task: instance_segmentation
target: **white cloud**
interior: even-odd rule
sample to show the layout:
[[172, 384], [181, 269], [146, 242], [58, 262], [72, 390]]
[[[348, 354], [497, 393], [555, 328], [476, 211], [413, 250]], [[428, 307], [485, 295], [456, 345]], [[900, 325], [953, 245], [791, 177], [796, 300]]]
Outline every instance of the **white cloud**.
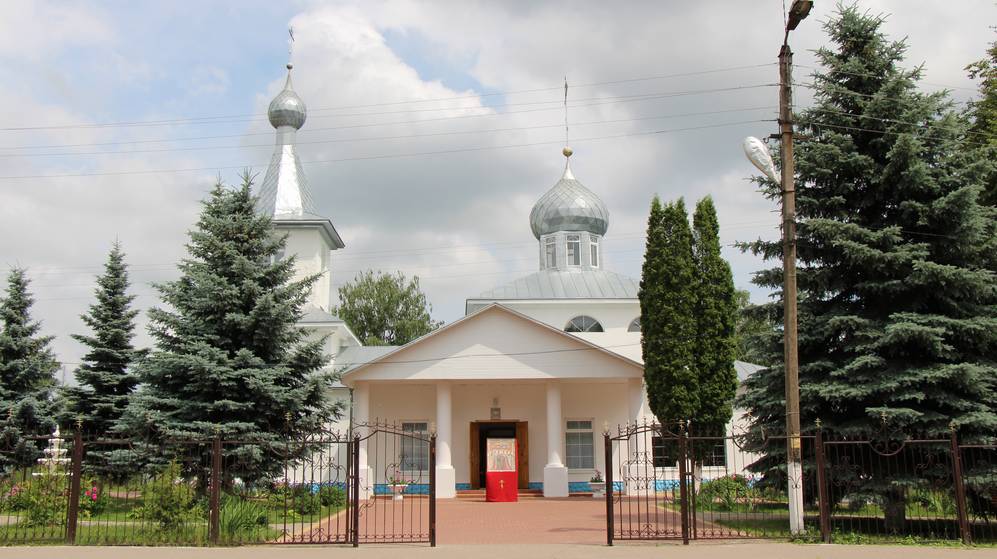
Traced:
[[[362, 269], [398, 270], [420, 276], [439, 319], [453, 320], [463, 313], [465, 298], [536, 269], [537, 247], [527, 224], [530, 206], [559, 178], [563, 163], [559, 83], [568, 75], [572, 100], [774, 83], [781, 24], [781, 2], [422, 2], [391, 0], [308, 5], [291, 20], [296, 34], [294, 84], [311, 110], [297, 149], [305, 161], [355, 159], [305, 165], [317, 202], [343, 235], [347, 248], [334, 254], [334, 281], [341, 284]], [[0, 25], [0, 63], [6, 74], [25, 78], [0, 83], [0, 120], [10, 126], [207, 115], [198, 101], [218, 100], [223, 114], [262, 112], [283, 83], [282, 66], [253, 68], [254, 59], [230, 65], [209, 57], [183, 71], [149, 63], [148, 49], [201, 51], [203, 45], [178, 42], [172, 28], [147, 38], [150, 45], [122, 44], [118, 30], [146, 11], [117, 10], [114, 18], [85, 4], [16, 3], [6, 6]], [[775, 117], [776, 89], [765, 87], [572, 108], [571, 113], [574, 174], [607, 202], [611, 215], [605, 261], [612, 270], [639, 275], [647, 206], [655, 193], [667, 199], [684, 196], [689, 207], [707, 193], [716, 199], [724, 243], [778, 235], [776, 207], [742, 180], [753, 172], [741, 153], [741, 138], [775, 131], [774, 122], [589, 141], [583, 139]], [[156, 302], [146, 283], [170, 277], [214, 172], [0, 181], [0, 263], [30, 266], [39, 300], [36, 312], [66, 361], [78, 360], [79, 348], [67, 335], [80, 331], [93, 280], [112, 240], [121, 239], [129, 255], [141, 307]], [[948, 3], [883, 0], [865, 3], [873, 11], [894, 12], [885, 29], [895, 37], [910, 35], [910, 65], [925, 61], [929, 82], [971, 87], [961, 68], [982, 55], [992, 37], [993, 3], [982, 0]], [[167, 152], [78, 158], [3, 158], [3, 176], [224, 166], [268, 160], [268, 146], [242, 150]], [[103, 142], [160, 135], [211, 135], [215, 130], [163, 128], [152, 130], [74, 128], [0, 134], [0, 156], [12, 145]], [[384, 34], [391, 31], [431, 41], [430, 53], [450, 53], [435, 66], [470, 72], [470, 81], [423, 74], [412, 54], [393, 52]], [[797, 65], [813, 65], [812, 50], [826, 41], [818, 23], [828, 17], [834, 3], [821, 2], [792, 38]], [[110, 66], [90, 82], [65, 75], [58, 64], [70, 56], [86, 58], [88, 44], [111, 58], [89, 61]], [[200, 12], [220, 34], [232, 33], [232, 17], [255, 9], [239, 2], [217, 12]], [[763, 266], [756, 258], [727, 249], [739, 287], [747, 287], [751, 272]], [[177, 75], [183, 87], [169, 100], [139, 94], [161, 77]], [[442, 84], [476, 82], [501, 91], [554, 89], [484, 98]], [[685, 77], [612, 83], [601, 82], [759, 64], [763, 67]], [[769, 110], [651, 120], [657, 116], [768, 106]], [[243, 144], [268, 144], [269, 124], [258, 119], [246, 131], [265, 135], [243, 138]], [[249, 68], [273, 76], [266, 90], [247, 89]], [[105, 94], [130, 84], [128, 104], [102, 103]], [[365, 160], [361, 157], [482, 148], [445, 154]], [[254, 25], [281, 35], [284, 21], [253, 21]], [[357, 106], [454, 97], [466, 99], [363, 107]], [[435, 136], [360, 141], [365, 138], [439, 133]], [[173, 115], [171, 102], [182, 103], [194, 99]], [[477, 113], [499, 116], [442, 119]], [[480, 109], [501, 100], [512, 106]], [[584, 122], [635, 119], [605, 125]], [[800, 106], [807, 103], [806, 91], [798, 91]], [[798, 68], [798, 80], [810, 71]]]

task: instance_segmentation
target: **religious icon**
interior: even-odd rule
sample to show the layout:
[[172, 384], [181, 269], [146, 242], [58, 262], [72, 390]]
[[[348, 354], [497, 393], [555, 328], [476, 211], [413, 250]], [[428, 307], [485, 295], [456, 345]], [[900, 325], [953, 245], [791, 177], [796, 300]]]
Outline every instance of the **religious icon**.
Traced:
[[516, 439], [497, 439], [489, 438], [487, 441], [487, 471], [492, 472], [505, 472], [516, 471]]

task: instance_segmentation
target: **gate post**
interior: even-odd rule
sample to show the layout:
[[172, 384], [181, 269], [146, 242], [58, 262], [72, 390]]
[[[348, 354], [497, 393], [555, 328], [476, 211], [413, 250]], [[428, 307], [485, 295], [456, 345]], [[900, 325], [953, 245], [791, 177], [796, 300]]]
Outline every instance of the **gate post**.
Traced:
[[353, 465], [352, 471], [353, 477], [351, 484], [353, 488], [352, 534], [351, 535], [353, 547], [358, 547], [359, 543], [359, 510], [360, 506], [359, 499], [360, 493], [359, 482], [360, 478], [359, 471], [359, 455], [361, 441], [359, 434], [355, 434], [353, 444], [353, 454], [351, 458]]
[[436, 442], [436, 434], [432, 434], [430, 438], [429, 469], [430, 486], [429, 489], [429, 521], [430, 547], [436, 547], [436, 534], [437, 530], [436, 521]]
[[830, 516], [830, 507], [827, 482], [826, 477], [826, 469], [824, 451], [824, 445], [821, 426], [818, 419], [815, 443], [815, 455], [817, 462], [817, 476], [819, 507], [820, 527], [821, 536], [824, 543], [831, 543]]
[[604, 433], [604, 450], [605, 458], [604, 465], [606, 473], [605, 481], [606, 485], [606, 511], [607, 533], [607, 545], [612, 547], [613, 543], [614, 521], [612, 501], [613, 501], [613, 480], [612, 473], [613, 469], [612, 456], [612, 441], [608, 429]]
[[71, 469], [71, 478], [67, 516], [66, 535], [66, 540], [68, 544], [76, 544], [77, 523], [78, 517], [81, 486], [81, 470], [83, 451], [83, 446], [81, 430], [81, 424], [78, 422], [74, 438]]
[[220, 495], [222, 460], [222, 449], [221, 440], [217, 432], [212, 442], [212, 454], [211, 473], [209, 495], [209, 542], [214, 545], [218, 545], [220, 533]]
[[957, 437], [956, 427], [953, 422], [950, 426], [950, 439], [953, 468], [953, 480], [955, 491], [957, 511], [959, 527], [963, 543], [967, 545], [971, 544], [972, 539], [971, 532], [968, 520], [967, 507], [967, 500], [963, 476], [960, 450]]
[[689, 498], [687, 484], [688, 469], [687, 465], [688, 455], [688, 442], [684, 422], [681, 422], [679, 427], [680, 431], [679, 436], [679, 463], [681, 526], [683, 545], [689, 545]]

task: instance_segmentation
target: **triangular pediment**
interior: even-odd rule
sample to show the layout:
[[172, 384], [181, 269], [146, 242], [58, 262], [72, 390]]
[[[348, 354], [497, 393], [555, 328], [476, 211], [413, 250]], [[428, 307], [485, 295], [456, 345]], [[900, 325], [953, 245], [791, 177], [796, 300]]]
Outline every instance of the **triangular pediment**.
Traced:
[[522, 380], [626, 378], [640, 378], [644, 372], [640, 364], [600, 346], [537, 321], [499, 304], [493, 304], [346, 373], [343, 380], [348, 385], [356, 381], [481, 380]]

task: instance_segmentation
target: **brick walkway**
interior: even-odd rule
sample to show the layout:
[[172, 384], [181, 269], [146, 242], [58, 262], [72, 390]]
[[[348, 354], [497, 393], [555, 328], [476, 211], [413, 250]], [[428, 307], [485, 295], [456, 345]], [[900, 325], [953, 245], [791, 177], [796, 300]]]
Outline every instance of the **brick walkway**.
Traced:
[[451, 544], [522, 544], [547, 543], [606, 544], [605, 501], [601, 499], [583, 498], [549, 499], [534, 498], [512, 503], [490, 503], [478, 500], [455, 499], [437, 500], [438, 543], [442, 545]]

